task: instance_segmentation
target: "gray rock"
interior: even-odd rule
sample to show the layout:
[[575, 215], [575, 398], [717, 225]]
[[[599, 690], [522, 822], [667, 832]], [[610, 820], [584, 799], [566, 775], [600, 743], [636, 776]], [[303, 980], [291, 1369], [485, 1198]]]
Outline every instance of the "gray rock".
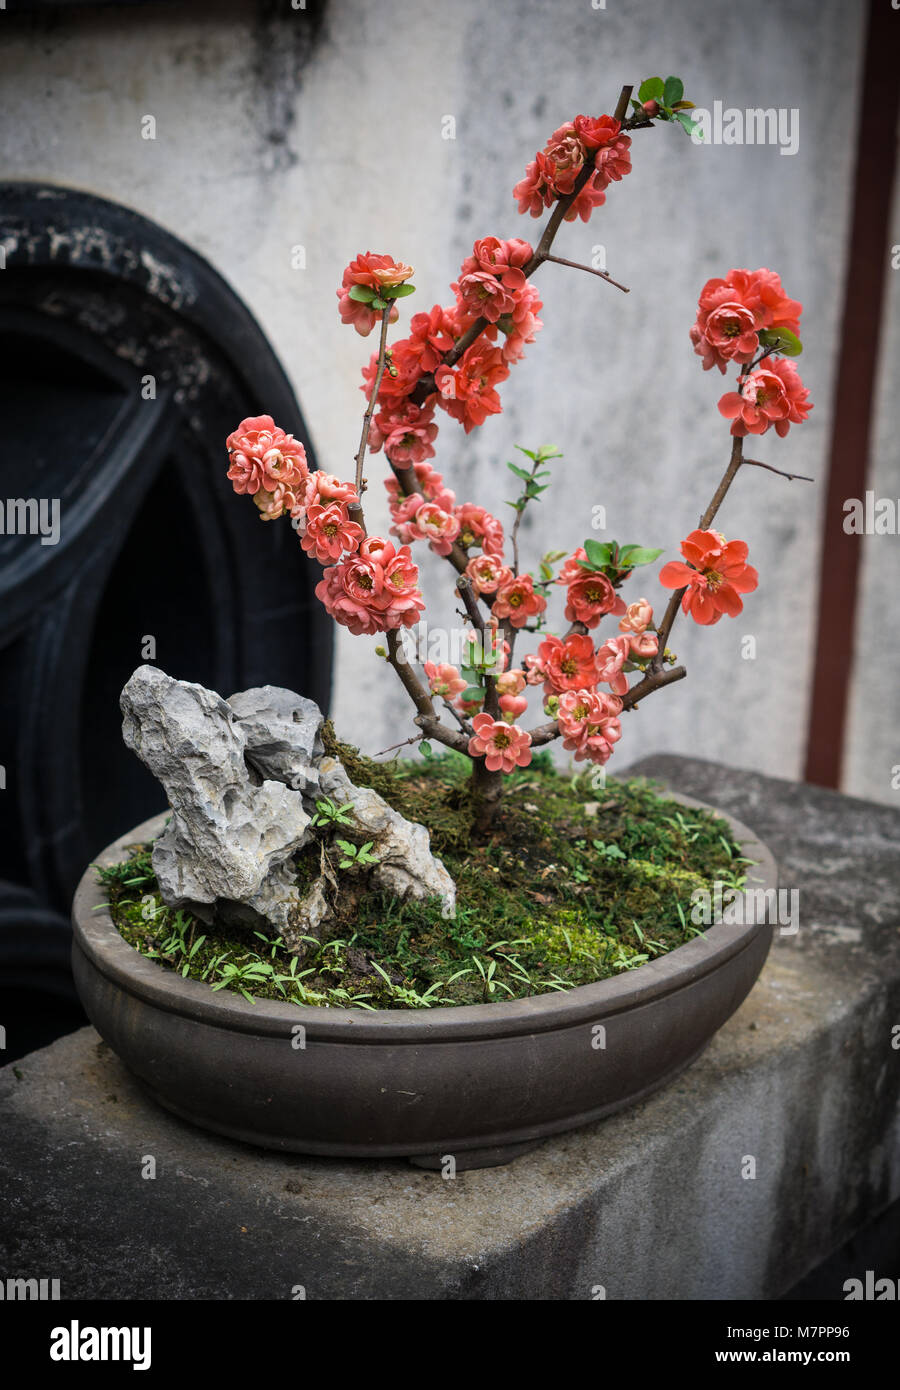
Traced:
[[279, 781], [265, 780], [254, 786], [245, 760], [246, 740], [235, 711], [224, 699], [198, 685], [174, 680], [156, 667], [148, 665], [138, 668], [124, 688], [121, 698], [124, 740], [162, 784], [174, 815], [153, 850], [153, 865], [164, 900], [172, 906], [189, 907], [210, 921], [212, 905], [221, 899], [250, 905], [260, 895], [267, 878], [311, 838], [310, 819], [300, 794]]
[[423, 901], [436, 896], [442, 898], [444, 914], [451, 917], [455, 912], [456, 898], [455, 883], [441, 861], [431, 853], [429, 832], [422, 824], [408, 821], [372, 789], [357, 787], [351, 782], [342, 764], [335, 758], [325, 755], [319, 761], [319, 779], [322, 792], [340, 805], [352, 802], [355, 827], [366, 839], [374, 841], [372, 852], [380, 860], [373, 870], [373, 880], [400, 899], [413, 898]]
[[229, 697], [227, 703], [237, 713], [245, 741], [246, 759], [262, 778], [279, 781], [296, 790], [315, 791], [319, 778], [313, 762], [324, 750], [319, 736], [324, 717], [315, 702], [284, 689], [267, 685], [240, 692]]
[[441, 897], [446, 915], [455, 912], [455, 884], [444, 866], [431, 852], [428, 830], [404, 818], [373, 790], [354, 786], [339, 760], [325, 754], [320, 732], [324, 718], [315, 703], [283, 688], [266, 686], [239, 692], [227, 700], [197, 684], [175, 680], [153, 665], [137, 668], [121, 694], [124, 740], [163, 785], [174, 815], [154, 847], [153, 865], [164, 901], [172, 907], [186, 907], [203, 920], [275, 930], [298, 955], [306, 951], [305, 935], [320, 938], [333, 918], [333, 902], [340, 885], [326, 872], [302, 891], [297, 887], [291, 859], [312, 838], [311, 819], [322, 796], [353, 806], [354, 825], [346, 832], [362, 841], [371, 840], [377, 859], [372, 880], [401, 899]]

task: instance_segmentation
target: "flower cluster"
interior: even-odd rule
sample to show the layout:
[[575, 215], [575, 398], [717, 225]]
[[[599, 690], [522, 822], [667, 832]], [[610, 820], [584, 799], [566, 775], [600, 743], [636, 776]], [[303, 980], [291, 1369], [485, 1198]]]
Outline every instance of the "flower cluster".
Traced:
[[594, 170], [585, 180], [564, 217], [569, 222], [579, 217], [587, 223], [593, 210], [605, 202], [605, 188], [631, 171], [630, 137], [620, 134], [621, 124], [609, 115], [593, 118], [580, 115], [555, 131], [544, 148], [527, 167], [525, 177], [514, 187], [513, 196], [517, 199], [519, 212], [538, 217], [559, 198], [570, 196], [586, 167]]
[[408, 545], [396, 550], [392, 543], [377, 537], [368, 537], [360, 544], [356, 553], [325, 569], [322, 580], [316, 586], [316, 594], [330, 615], [356, 635], [369, 635], [413, 626], [418, 622], [425, 605], [418, 587], [418, 569], [412, 561]]
[[251, 495], [264, 520], [272, 520], [292, 511], [305, 488], [310, 475], [304, 446], [277, 426], [270, 415], [246, 418], [228, 437], [226, 443], [230, 464], [227, 475], [232, 482], [235, 493]]
[[730, 363], [749, 363], [760, 349], [760, 331], [785, 329], [796, 336], [803, 305], [786, 296], [777, 273], [764, 268], [756, 271], [731, 269], [723, 279], [715, 278], [707, 281], [699, 297], [697, 318], [689, 333], [695, 351], [702, 359], [704, 371], [716, 366], [723, 375]]
[[394, 322], [399, 318], [399, 312], [395, 304], [388, 302], [398, 296], [399, 287], [404, 286], [414, 272], [411, 267], [394, 261], [390, 256], [368, 252], [357, 257], [344, 269], [341, 288], [336, 291], [339, 301], [339, 312], [343, 323], [352, 324], [360, 336], [367, 336], [382, 318], [385, 310], [390, 308], [389, 321]]
[[[533, 256], [532, 246], [518, 238], [502, 241], [494, 236], [477, 240], [452, 286], [456, 301], [450, 306], [434, 305], [430, 311], [412, 316], [409, 334], [390, 345], [389, 367], [380, 384], [370, 445], [374, 453], [383, 448], [393, 466], [404, 467], [432, 458], [438, 429], [434, 419], [435, 408], [440, 408], [462, 424], [467, 433], [502, 409], [497, 388], [509, 375], [509, 365], [520, 360], [542, 326], [540, 296], [526, 278], [525, 270]], [[444, 360], [468, 330], [483, 318], [486, 330], [450, 365]], [[363, 371], [363, 391], [370, 399], [377, 371], [377, 355]], [[435, 388], [420, 402], [410, 398], [422, 378], [432, 376]], [[355, 314], [358, 308], [347, 301], [346, 315]]]
[[803, 349], [798, 337], [802, 304], [787, 297], [777, 273], [764, 268], [753, 271], [732, 268], [725, 277], [708, 280], [699, 297], [697, 319], [689, 335], [706, 371], [715, 366], [723, 374], [731, 363], [742, 367], [737, 390], [725, 393], [719, 401], [719, 411], [732, 422], [731, 433], [735, 436], [764, 433], [773, 425], [780, 436], [786, 435], [791, 424], [803, 423], [812, 407], [795, 364], [773, 354], [797, 355]]

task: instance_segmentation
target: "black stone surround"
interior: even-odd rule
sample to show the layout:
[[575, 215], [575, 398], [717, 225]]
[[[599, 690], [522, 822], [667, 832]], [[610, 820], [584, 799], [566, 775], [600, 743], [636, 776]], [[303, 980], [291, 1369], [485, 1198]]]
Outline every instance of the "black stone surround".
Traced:
[[250, 501], [235, 498], [226, 476], [225, 436], [244, 415], [266, 412], [308, 445], [303, 417], [286, 375], [252, 315], [210, 265], [172, 235], [129, 209], [82, 192], [30, 183], [0, 184], [0, 245], [5, 246], [5, 268], [0, 275], [0, 326], [7, 364], [0, 383], [0, 498], [60, 499], [59, 543], [42, 545], [39, 535], [0, 535], [0, 760], [6, 780], [0, 802], [0, 1023], [13, 1007], [33, 1019], [32, 1046], [63, 1030], [43, 1013], [52, 999], [73, 1000], [68, 972], [68, 907], [73, 889], [92, 853], [160, 807], [160, 788], [121, 743], [118, 692], [141, 658], [145, 636], [156, 641], [156, 661], [166, 672], [225, 692], [265, 683], [289, 686], [328, 706], [332, 650], [332, 626], [312, 593], [320, 569], [306, 559], [289, 525], [262, 525]]

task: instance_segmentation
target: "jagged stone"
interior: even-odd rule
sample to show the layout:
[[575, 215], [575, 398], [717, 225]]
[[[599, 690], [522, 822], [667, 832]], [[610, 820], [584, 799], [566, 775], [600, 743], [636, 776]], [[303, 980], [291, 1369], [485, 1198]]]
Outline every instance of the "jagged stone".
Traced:
[[267, 685], [235, 693], [226, 702], [237, 713], [244, 736], [247, 760], [263, 779], [277, 780], [296, 790], [313, 791], [318, 787], [318, 775], [313, 762], [324, 750], [319, 734], [324, 718], [315, 702], [285, 689]]
[[411, 898], [425, 900], [436, 896], [442, 899], [444, 912], [449, 916], [455, 912], [456, 895], [455, 884], [442, 862], [430, 852], [430, 834], [423, 825], [407, 820], [372, 789], [354, 786], [339, 760], [325, 754], [319, 761], [319, 780], [322, 793], [341, 805], [352, 802], [355, 828], [366, 838], [373, 841], [372, 853], [379, 857], [373, 869], [373, 880], [400, 899]]
[[312, 838], [311, 819], [322, 796], [353, 807], [353, 833], [373, 843], [373, 881], [401, 899], [441, 897], [447, 915], [455, 911], [455, 884], [443, 864], [432, 853], [426, 827], [406, 820], [373, 790], [354, 786], [339, 760], [325, 754], [320, 732], [324, 718], [314, 702], [279, 687], [266, 686], [239, 692], [227, 700], [197, 684], [174, 680], [156, 666], [138, 667], [122, 691], [123, 738], [165, 788], [174, 815], [153, 850], [153, 865], [165, 903], [187, 908], [204, 921], [270, 929], [280, 934], [290, 949], [301, 956], [309, 946], [303, 936], [320, 938], [334, 917], [333, 903], [340, 887], [327, 871], [301, 890], [296, 884], [292, 858]]
[[220, 696], [196, 684], [174, 680], [155, 666], [140, 666], [123, 689], [121, 700], [124, 740], [163, 785], [174, 815], [153, 849], [153, 865], [164, 900], [172, 906], [191, 907], [206, 920], [211, 920], [211, 908], [219, 899], [248, 904], [258, 897], [269, 874], [292, 856], [311, 838], [310, 819], [300, 794], [277, 780], [252, 783], [245, 758], [245, 737], [235, 710]]

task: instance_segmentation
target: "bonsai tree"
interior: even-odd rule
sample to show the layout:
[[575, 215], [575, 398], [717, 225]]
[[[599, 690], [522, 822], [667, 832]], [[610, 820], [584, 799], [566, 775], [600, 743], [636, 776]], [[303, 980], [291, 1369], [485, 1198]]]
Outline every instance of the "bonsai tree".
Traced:
[[[757, 589], [746, 543], [712, 528], [728, 491], [742, 465], [777, 469], [744, 455], [744, 440], [771, 430], [783, 436], [813, 408], [792, 358], [798, 354], [801, 304], [786, 295], [776, 272], [733, 269], [703, 285], [690, 337], [704, 368], [736, 373], [736, 382], [717, 403], [733, 437], [727, 467], [695, 530], [681, 544], [682, 559], [664, 563], [657, 580], [670, 594], [659, 619], [656, 604], [641, 594], [627, 604], [620, 592], [636, 570], [653, 564], [663, 552], [638, 543], [586, 541], [573, 554], [547, 549], [534, 572], [520, 562], [519, 533], [523, 514], [549, 487], [556, 448], [522, 449], [523, 463], [508, 465], [520, 484], [511, 529], [474, 501], [459, 502], [434, 466], [439, 410], [470, 432], [501, 410], [499, 390], [543, 325], [533, 276], [547, 262], [586, 271], [623, 290], [607, 273], [552, 254], [563, 221], [589, 220], [631, 168], [631, 132], [666, 122], [694, 129], [680, 79], [670, 77], [623, 89], [614, 115], [578, 116], [556, 129], [513, 190], [520, 214], [549, 215], [536, 247], [520, 237], [478, 239], [451, 286], [454, 302], [412, 315], [407, 335], [388, 341], [403, 299], [414, 293], [412, 268], [386, 254], [360, 253], [346, 267], [338, 294], [340, 319], [364, 337], [379, 329], [378, 348], [363, 370], [366, 405], [352, 479], [309, 470], [303, 446], [266, 415], [245, 419], [226, 441], [234, 490], [252, 497], [264, 522], [289, 517], [304, 550], [325, 567], [315, 592], [335, 621], [358, 635], [385, 634], [376, 654], [393, 669], [411, 700], [416, 731], [407, 741], [429, 752], [431, 740], [470, 757], [475, 832], [492, 824], [506, 774], [529, 763], [534, 750], [560, 739], [575, 758], [603, 768], [621, 737], [621, 714], [687, 674], [666, 645], [679, 610], [704, 627], [742, 612], [742, 595]], [[426, 609], [413, 548], [426, 545], [446, 559], [467, 637], [460, 662], [422, 660], [410, 635]], [[368, 533], [364, 513], [366, 457], [381, 450], [389, 464], [390, 539]], [[527, 686], [541, 686], [545, 719], [531, 728], [524, 725]], [[616, 632], [599, 641], [595, 633], [604, 619], [618, 620]], [[531, 638], [532, 650], [521, 656], [517, 644]]]

